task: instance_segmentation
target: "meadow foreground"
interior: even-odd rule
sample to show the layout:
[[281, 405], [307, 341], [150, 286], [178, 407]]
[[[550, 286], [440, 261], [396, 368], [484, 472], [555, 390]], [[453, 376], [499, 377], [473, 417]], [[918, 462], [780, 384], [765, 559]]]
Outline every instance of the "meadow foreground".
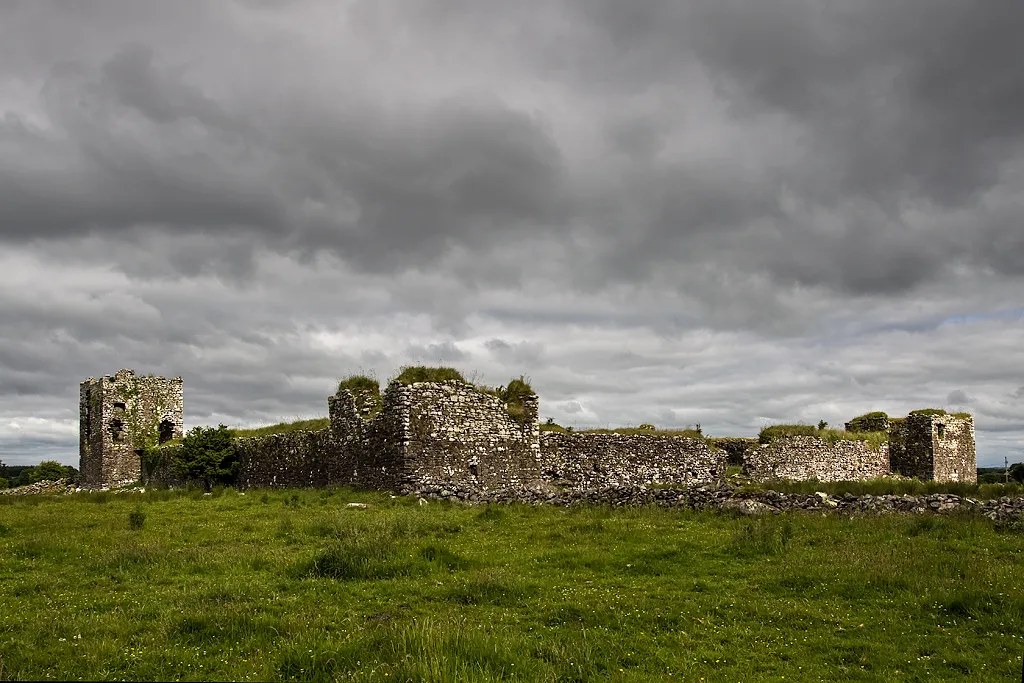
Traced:
[[760, 519], [677, 510], [457, 505], [340, 489], [334, 490], [219, 492], [150, 491], [144, 494], [82, 493], [68, 497], [0, 497], [0, 678], [228, 680], [593, 680], [630, 681], [1013, 680], [1020, 675], [1024, 636], [1024, 532], [976, 516], [895, 516], [851, 518], [791, 513]]

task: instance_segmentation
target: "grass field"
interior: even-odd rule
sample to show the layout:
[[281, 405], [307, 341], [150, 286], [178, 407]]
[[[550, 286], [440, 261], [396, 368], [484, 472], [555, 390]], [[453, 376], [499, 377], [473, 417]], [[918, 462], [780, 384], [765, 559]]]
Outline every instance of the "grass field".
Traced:
[[[0, 499], [0, 679], [364, 680], [721, 681], [1020, 681], [1024, 634], [1024, 533], [977, 518], [780, 516], [762, 520], [660, 509], [465, 507], [342, 490], [217, 493], [151, 491], [141, 495], [93, 493], [64, 498], [12, 497]], [[367, 502], [370, 509], [347, 509], [349, 501]]]

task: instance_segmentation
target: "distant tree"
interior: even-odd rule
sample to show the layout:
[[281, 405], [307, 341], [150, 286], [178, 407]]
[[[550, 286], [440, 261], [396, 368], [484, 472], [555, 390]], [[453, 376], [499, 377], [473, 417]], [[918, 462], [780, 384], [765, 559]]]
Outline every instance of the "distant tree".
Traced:
[[1019, 483], [1024, 483], [1024, 463], [1018, 462], [1010, 466], [1009, 473], [1010, 478]]
[[56, 461], [45, 461], [31, 471], [32, 482], [45, 481], [55, 481], [60, 479], [67, 478], [67, 471], [64, 465]]
[[821, 430], [825, 430], [828, 426], [828, 422], [822, 419], [820, 419], [818, 425], [818, 429]]
[[209, 492], [215, 484], [231, 485], [238, 474], [239, 465], [231, 430], [221, 423], [217, 428], [196, 426], [184, 436], [180, 447], [172, 457], [171, 467], [174, 475], [187, 480], [197, 479], [202, 481], [205, 489]]

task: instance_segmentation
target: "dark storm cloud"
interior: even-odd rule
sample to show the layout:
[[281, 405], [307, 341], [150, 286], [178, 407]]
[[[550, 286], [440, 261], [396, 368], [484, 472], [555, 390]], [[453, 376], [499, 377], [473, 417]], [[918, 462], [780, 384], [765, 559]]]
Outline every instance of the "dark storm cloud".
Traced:
[[[63, 238], [94, 232], [108, 234], [149, 227], [184, 237], [205, 232], [228, 238], [241, 233], [276, 248], [304, 252], [328, 248], [363, 269], [391, 269], [434, 261], [454, 244], [487, 245], [564, 220], [566, 201], [560, 194], [562, 169], [558, 151], [538, 122], [509, 108], [484, 88], [454, 93], [434, 103], [415, 104], [396, 118], [371, 102], [353, 100], [336, 109], [310, 99], [262, 119], [213, 100], [169, 66], [159, 66], [149, 47], [128, 44], [94, 70], [76, 63], [55, 65], [43, 88], [42, 105], [57, 130], [44, 133], [12, 114], [0, 125], [0, 142], [9, 152], [0, 168], [0, 224], [9, 239]], [[188, 274], [195, 271], [186, 258], [178, 265]]]
[[1023, 7], [1019, 2], [932, 0], [848, 3], [801, 0], [668, 0], [483, 3], [466, 0], [143, 3], [94, 1], [0, 3], [0, 446], [61, 441], [73, 455], [79, 380], [125, 367], [186, 378], [186, 422], [270, 422], [322, 413], [337, 378], [371, 367], [386, 377], [403, 364], [443, 361], [496, 384], [525, 372], [541, 393], [544, 414], [603, 423], [643, 422], [751, 434], [766, 420], [842, 421], [870, 409], [904, 410], [951, 401], [968, 388], [983, 450], [989, 433], [1019, 434], [1019, 320], [976, 317], [1017, 308], [1024, 269], [1021, 42]]

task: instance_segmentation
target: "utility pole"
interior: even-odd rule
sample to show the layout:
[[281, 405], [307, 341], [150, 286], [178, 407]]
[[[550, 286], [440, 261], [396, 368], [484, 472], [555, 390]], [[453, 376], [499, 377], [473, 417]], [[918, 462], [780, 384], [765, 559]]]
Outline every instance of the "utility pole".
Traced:
[[1008, 457], [1004, 455], [1004, 483], [1008, 483], [1009, 479]]

